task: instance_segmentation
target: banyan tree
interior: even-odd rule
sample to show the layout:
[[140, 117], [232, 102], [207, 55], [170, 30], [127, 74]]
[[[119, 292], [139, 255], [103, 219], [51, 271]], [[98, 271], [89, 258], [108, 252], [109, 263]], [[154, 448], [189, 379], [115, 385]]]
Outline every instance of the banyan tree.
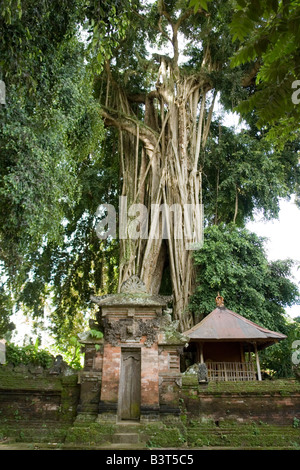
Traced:
[[[160, 292], [162, 282], [168, 276], [171, 282], [173, 298], [173, 314], [183, 330], [192, 326], [193, 320], [187, 308], [188, 300], [194, 286], [193, 251], [189, 242], [201, 243], [202, 228], [201, 223], [202, 181], [205, 174], [205, 150], [210, 130], [216, 100], [223, 94], [229, 103], [236, 89], [241, 88], [241, 77], [230, 68], [229, 59], [233, 52], [233, 46], [229, 33], [230, 9], [226, 2], [213, 2], [208, 11], [200, 10], [195, 14], [186, 1], [159, 1], [132, 9], [125, 37], [116, 47], [96, 81], [96, 89], [102, 109], [101, 113], [106, 127], [117, 131], [122, 190], [121, 195], [126, 197], [128, 214], [139, 219], [145, 206], [147, 208], [146, 231], [148, 236], [124, 237], [120, 239], [119, 287], [132, 273], [138, 275], [145, 284], [149, 293], [155, 294]], [[142, 233], [146, 217], [141, 217], [142, 221], [138, 229]], [[187, 218], [191, 223], [192, 235], [185, 225]], [[158, 207], [164, 207], [170, 210], [156, 212]]]

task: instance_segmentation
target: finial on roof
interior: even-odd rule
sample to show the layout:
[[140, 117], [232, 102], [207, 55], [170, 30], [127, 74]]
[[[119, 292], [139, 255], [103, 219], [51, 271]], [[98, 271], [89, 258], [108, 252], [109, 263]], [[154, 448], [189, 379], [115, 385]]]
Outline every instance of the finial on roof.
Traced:
[[127, 280], [122, 283], [121, 288], [121, 293], [147, 293], [146, 287], [144, 283], [138, 276], [134, 275], [131, 275]]
[[218, 294], [215, 300], [216, 300], [216, 303], [217, 307], [224, 307], [224, 298], [220, 295], [219, 291]]

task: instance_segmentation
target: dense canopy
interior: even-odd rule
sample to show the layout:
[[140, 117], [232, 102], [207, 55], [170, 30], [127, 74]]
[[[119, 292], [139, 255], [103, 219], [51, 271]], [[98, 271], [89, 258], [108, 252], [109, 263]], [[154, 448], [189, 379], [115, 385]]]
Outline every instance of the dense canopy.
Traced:
[[[2, 273], [0, 294], [1, 310], [0, 335], [7, 333], [11, 325], [11, 313], [19, 310], [33, 318], [37, 326], [47, 320], [58, 344], [67, 349], [71, 338], [81, 329], [94, 310], [89, 295], [117, 292], [123, 280], [132, 274], [140, 275], [150, 293], [173, 294], [173, 315], [182, 330], [192, 327], [197, 316], [206, 314], [217, 289], [222, 287], [234, 308], [248, 294], [253, 301], [246, 306], [248, 318], [270, 328], [285, 332], [284, 306], [297, 302], [298, 289], [289, 279], [291, 262], [268, 263], [262, 243], [243, 228], [259, 208], [267, 218], [278, 217], [280, 199], [299, 194], [299, 149], [297, 109], [289, 103], [284, 116], [275, 107], [271, 119], [260, 98], [270, 93], [269, 85], [276, 82], [275, 69], [285, 78], [287, 63], [280, 61], [283, 54], [296, 61], [297, 55], [295, 21], [299, 2], [256, 2], [256, 11], [247, 1], [125, 0], [81, 0], [65, 1], [4, 0], [0, 7], [0, 78], [6, 83], [6, 105], [0, 105], [0, 253]], [[154, 237], [99, 239], [96, 228], [101, 216], [97, 210], [100, 204], [112, 204], [119, 212], [119, 196], [126, 196], [129, 218], [138, 218], [137, 203], [148, 209], [147, 228]], [[192, 220], [197, 221], [197, 204], [204, 204], [204, 249], [188, 250], [186, 236], [179, 238], [171, 215], [167, 222], [167, 238], [162, 237], [162, 219], [155, 216], [154, 204], [192, 206]], [[216, 108], [226, 113], [239, 108], [246, 122], [242, 130], [229, 127]], [[216, 247], [220, 252], [222, 271], [215, 271]], [[184, 227], [185, 215], [183, 211], [179, 216], [179, 227]], [[272, 32], [267, 45], [261, 31]], [[277, 125], [284, 138], [274, 140]], [[201, 235], [202, 226], [197, 223], [195, 236]], [[284, 50], [276, 46], [284, 35]], [[241, 269], [245, 280], [237, 286]], [[296, 66], [291, 73], [294, 80], [298, 70]], [[232, 266], [229, 274], [224, 266]]]

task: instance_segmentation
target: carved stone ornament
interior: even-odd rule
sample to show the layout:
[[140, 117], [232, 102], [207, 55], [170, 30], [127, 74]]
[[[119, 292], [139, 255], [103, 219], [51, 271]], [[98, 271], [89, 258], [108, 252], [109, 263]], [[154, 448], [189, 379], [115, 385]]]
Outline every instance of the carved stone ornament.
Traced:
[[145, 285], [138, 276], [134, 275], [130, 276], [126, 281], [124, 281], [121, 287], [121, 293], [147, 293], [146, 287]]
[[201, 383], [207, 383], [208, 381], [208, 374], [207, 367], [205, 363], [199, 363], [198, 368], [198, 382]]
[[159, 319], [145, 320], [137, 320], [130, 318], [112, 321], [105, 318], [103, 321], [104, 325], [105, 337], [106, 341], [110, 343], [113, 346], [117, 346], [119, 342], [127, 342], [131, 341], [133, 342], [140, 341], [142, 336], [146, 336], [145, 346], [150, 348], [156, 339], [157, 331], [159, 324]]

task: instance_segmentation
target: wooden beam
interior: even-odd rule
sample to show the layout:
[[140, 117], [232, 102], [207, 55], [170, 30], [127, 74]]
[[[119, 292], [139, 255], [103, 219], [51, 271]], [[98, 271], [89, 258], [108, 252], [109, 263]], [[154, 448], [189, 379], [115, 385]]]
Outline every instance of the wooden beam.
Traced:
[[200, 363], [204, 363], [203, 352], [203, 343], [201, 342], [199, 343], [198, 344], [198, 359]]
[[256, 359], [257, 373], [259, 382], [260, 381], [262, 380], [261, 373], [259, 357], [257, 347], [257, 345], [255, 341], [254, 346]]
[[245, 361], [245, 357], [244, 346], [242, 342], [240, 342], [240, 350], [241, 362], [244, 363]]
[[203, 350], [203, 343], [201, 343], [200, 350], [200, 357], [201, 363], [204, 363]]

